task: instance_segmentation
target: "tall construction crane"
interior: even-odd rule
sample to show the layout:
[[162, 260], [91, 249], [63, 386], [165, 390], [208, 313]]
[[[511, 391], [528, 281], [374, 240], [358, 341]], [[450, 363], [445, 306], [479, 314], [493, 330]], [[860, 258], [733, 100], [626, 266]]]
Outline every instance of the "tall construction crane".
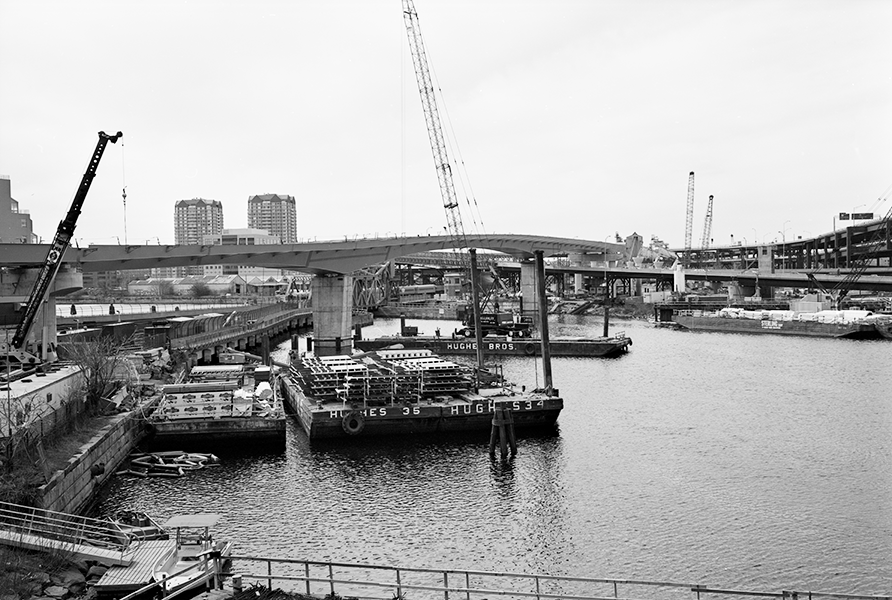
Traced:
[[690, 256], [692, 244], [693, 213], [694, 203], [694, 172], [692, 171], [689, 175], [687, 198], [686, 225], [685, 234], [684, 266], [688, 267], [690, 263]]
[[710, 244], [713, 215], [713, 205], [714, 195], [709, 195], [708, 202], [703, 231], [701, 243], [701, 249], [706, 250], [708, 249]]
[[8, 348], [3, 348], [7, 342], [0, 343], [0, 351], [15, 358], [21, 362], [36, 362], [36, 358], [28, 352], [22, 350], [35, 318], [61, 265], [62, 259], [73, 235], [84, 202], [108, 142], [116, 143], [123, 135], [120, 131], [113, 135], [100, 131], [97, 144], [66, 216], [60, 223], [50, 248], [38, 275], [37, 280], [25, 305], [23, 315]]
[[[438, 179], [443, 205], [447, 220], [447, 230], [455, 248], [466, 248], [468, 245], [453, 181], [452, 170], [448, 156], [445, 137], [441, 124], [433, 85], [427, 58], [422, 38], [418, 17], [412, 0], [403, 0], [403, 14], [417, 82], [421, 99], [424, 115]], [[460, 252], [463, 267], [468, 268], [467, 258]]]
[[[415, 72], [442, 198], [443, 205], [447, 220], [447, 229], [453, 246], [456, 250], [464, 272], [470, 276], [473, 319], [477, 341], [477, 374], [484, 370], [481, 316], [481, 305], [479, 297], [476, 248], [469, 248], [454, 187], [451, 165], [448, 156], [445, 137], [440, 121], [433, 83], [423, 42], [417, 13], [412, 0], [403, 0], [403, 14]], [[468, 247], [467, 255], [459, 250]]]

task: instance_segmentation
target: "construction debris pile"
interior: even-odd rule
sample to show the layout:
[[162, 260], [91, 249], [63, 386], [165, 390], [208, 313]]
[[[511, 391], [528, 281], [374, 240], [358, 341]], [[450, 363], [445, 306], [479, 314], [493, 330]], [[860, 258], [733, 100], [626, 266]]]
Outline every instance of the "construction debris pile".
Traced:
[[159, 477], [176, 478], [184, 476], [186, 472], [219, 465], [219, 458], [213, 454], [197, 453], [189, 453], [181, 451], [163, 451], [165, 452], [141, 453], [132, 453], [129, 457], [129, 465], [115, 474], [120, 475], [128, 475], [142, 477]]

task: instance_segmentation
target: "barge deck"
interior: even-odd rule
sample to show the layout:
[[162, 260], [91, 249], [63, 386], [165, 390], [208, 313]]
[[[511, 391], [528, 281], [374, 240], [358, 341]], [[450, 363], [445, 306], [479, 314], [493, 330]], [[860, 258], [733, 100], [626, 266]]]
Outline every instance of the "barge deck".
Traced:
[[490, 430], [494, 409], [504, 406], [512, 411], [515, 427], [520, 431], [532, 429], [553, 429], [564, 404], [556, 390], [546, 391], [520, 392], [508, 387], [475, 387], [473, 370], [445, 360], [424, 349], [411, 350], [382, 350], [357, 357], [339, 356], [295, 359], [289, 376], [282, 379], [284, 400], [310, 439], [384, 435]]

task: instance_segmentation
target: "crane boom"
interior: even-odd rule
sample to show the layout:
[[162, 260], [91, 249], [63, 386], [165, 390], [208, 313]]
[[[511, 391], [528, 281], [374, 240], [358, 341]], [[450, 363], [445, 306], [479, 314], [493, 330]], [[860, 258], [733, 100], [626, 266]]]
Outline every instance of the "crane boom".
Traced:
[[693, 215], [694, 201], [694, 172], [692, 171], [689, 175], [687, 198], [686, 223], [685, 232], [685, 243], [684, 266], [687, 267], [690, 263], [690, 255], [692, 244]]
[[120, 131], [114, 135], [98, 132], [99, 140], [67, 214], [58, 226], [55, 236], [25, 307], [23, 316], [10, 343], [13, 348], [20, 349], [24, 344], [41, 304], [45, 298], [51, 284], [61, 265], [62, 259], [73, 235], [84, 202], [104, 151], [109, 141], [115, 143], [123, 135]]
[[711, 232], [713, 216], [713, 205], [714, 195], [709, 195], [708, 202], [701, 243], [701, 249], [705, 250], [709, 248], [711, 236]]
[[[452, 170], [447, 151], [446, 141], [441, 124], [433, 85], [417, 14], [412, 0], [403, 0], [403, 14], [417, 82], [421, 99], [425, 120], [439, 183], [443, 205], [447, 220], [447, 230], [457, 249], [467, 247], [466, 237], [453, 181]], [[462, 264], [467, 267], [467, 260], [462, 252]]]

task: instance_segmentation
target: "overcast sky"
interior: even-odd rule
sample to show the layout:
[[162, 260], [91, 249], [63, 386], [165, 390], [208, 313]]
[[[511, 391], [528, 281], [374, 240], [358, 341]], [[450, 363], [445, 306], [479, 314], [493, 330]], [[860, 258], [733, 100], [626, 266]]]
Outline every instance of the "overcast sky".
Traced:
[[[415, 0], [424, 40], [444, 101], [439, 110], [458, 145], [450, 148], [466, 231], [527, 233], [603, 240], [614, 233], [656, 235], [675, 247], [684, 245], [688, 173], [695, 171], [694, 247], [700, 244], [708, 195], [714, 194], [713, 244], [813, 235], [831, 230], [838, 211], [888, 211], [891, 200], [879, 201], [892, 187], [892, 2], [886, 0], [784, 1]], [[291, 194], [297, 199], [299, 237], [323, 240], [347, 236], [442, 233], [446, 222], [405, 33], [400, 0], [324, 1], [0, 1], [0, 173], [11, 178], [13, 197], [33, 215], [36, 233], [48, 240], [67, 210], [101, 130], [124, 132], [123, 144], [108, 146], [75, 233], [81, 243], [123, 243], [125, 223], [121, 189], [127, 187], [126, 223], [128, 243], [172, 243], [174, 202], [198, 196], [223, 202], [225, 227], [245, 227], [248, 196], [266, 193]]]

